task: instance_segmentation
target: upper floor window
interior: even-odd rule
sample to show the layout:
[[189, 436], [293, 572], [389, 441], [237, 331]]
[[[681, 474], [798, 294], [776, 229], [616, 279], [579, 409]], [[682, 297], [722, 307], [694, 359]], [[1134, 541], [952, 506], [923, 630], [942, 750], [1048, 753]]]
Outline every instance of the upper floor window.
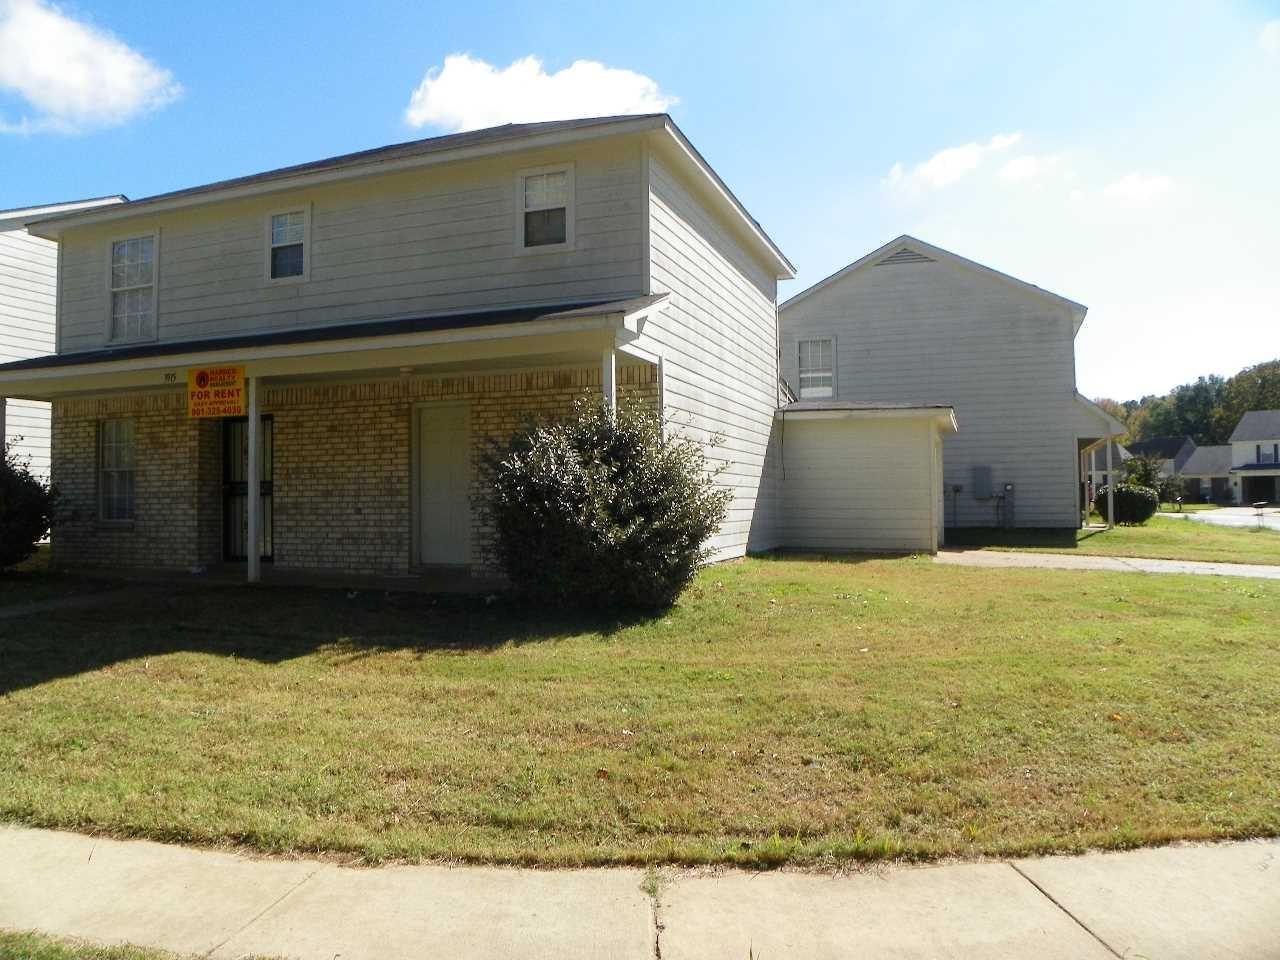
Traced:
[[833, 340], [829, 338], [809, 339], [799, 341], [799, 395], [801, 399], [830, 398], [834, 396]]
[[129, 418], [102, 421], [99, 428], [99, 516], [102, 521], [129, 521], [134, 519], [135, 501], [136, 434], [135, 422]]
[[153, 235], [114, 241], [111, 250], [110, 279], [111, 304], [110, 339], [114, 341], [152, 339], [156, 337], [155, 308], [155, 279], [156, 239]]
[[518, 179], [518, 195], [520, 215], [519, 248], [545, 251], [570, 248], [573, 243], [573, 200], [574, 194], [573, 171], [571, 166], [522, 171]]
[[269, 228], [269, 252], [268, 275], [270, 279], [306, 278], [306, 249], [308, 221], [307, 211], [303, 209], [270, 215]]

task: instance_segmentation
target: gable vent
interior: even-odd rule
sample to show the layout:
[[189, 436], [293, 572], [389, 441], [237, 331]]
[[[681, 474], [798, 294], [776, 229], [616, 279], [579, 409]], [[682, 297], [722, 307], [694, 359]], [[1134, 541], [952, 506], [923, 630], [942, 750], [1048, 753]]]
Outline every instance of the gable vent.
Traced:
[[894, 253], [877, 262], [877, 266], [884, 265], [926, 263], [936, 262], [931, 258], [908, 248], [904, 247]]

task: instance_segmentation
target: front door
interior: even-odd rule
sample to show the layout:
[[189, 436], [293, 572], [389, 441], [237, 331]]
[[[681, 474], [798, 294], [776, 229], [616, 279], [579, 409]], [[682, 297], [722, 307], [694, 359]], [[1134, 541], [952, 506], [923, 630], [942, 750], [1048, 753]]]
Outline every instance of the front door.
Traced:
[[[248, 520], [248, 419], [228, 419], [223, 421], [223, 536], [224, 558], [228, 560], [247, 560]], [[266, 560], [271, 559], [273, 552], [272, 520], [273, 466], [273, 422], [271, 416], [262, 416], [260, 435], [260, 498], [262, 518], [259, 556]]]
[[471, 561], [471, 435], [469, 407], [461, 403], [419, 408], [416, 429], [417, 465], [416, 504], [417, 527], [416, 534], [418, 561], [423, 564], [444, 565], [466, 565]]

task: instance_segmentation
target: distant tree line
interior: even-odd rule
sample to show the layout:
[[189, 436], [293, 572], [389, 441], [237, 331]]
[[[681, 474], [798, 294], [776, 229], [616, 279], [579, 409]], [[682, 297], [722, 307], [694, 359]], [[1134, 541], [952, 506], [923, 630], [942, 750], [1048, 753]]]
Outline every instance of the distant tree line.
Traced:
[[1137, 400], [1118, 401], [1102, 397], [1095, 402], [1126, 425], [1128, 441], [1136, 441], [1161, 436], [1191, 436], [1197, 445], [1214, 445], [1226, 443], [1243, 413], [1250, 410], [1280, 409], [1280, 358], [1247, 368], [1229, 378], [1212, 375], [1176, 387], [1164, 395], [1150, 395]]

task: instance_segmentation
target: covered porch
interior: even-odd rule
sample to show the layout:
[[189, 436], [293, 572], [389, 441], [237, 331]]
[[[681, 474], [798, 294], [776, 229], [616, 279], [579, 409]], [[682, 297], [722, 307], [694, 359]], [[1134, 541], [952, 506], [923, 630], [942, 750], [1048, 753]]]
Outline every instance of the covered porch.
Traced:
[[1096, 505], [1106, 518], [1107, 528], [1115, 526], [1114, 494], [1113, 489], [1121, 465], [1117, 441], [1126, 431], [1125, 425], [1097, 405], [1077, 392], [1074, 396], [1074, 423], [1078, 498], [1081, 528], [1088, 525], [1090, 509], [1094, 502], [1095, 488], [1090, 478], [1096, 477], [1099, 466], [1107, 481], [1108, 495], [1104, 502]]
[[[52, 471], [65, 509], [51, 536], [55, 565], [192, 571], [254, 580], [333, 576], [405, 579], [483, 573], [487, 532], [477, 511], [479, 460], [490, 441], [506, 437], [525, 421], [565, 410], [584, 393], [602, 396], [612, 405], [624, 394], [660, 405], [660, 363], [634, 347], [634, 340], [664, 296], [338, 327], [198, 343], [156, 344], [41, 358], [0, 367], [0, 395], [53, 402]], [[240, 370], [243, 394], [219, 416], [193, 416], [188, 396], [189, 373], [214, 369]]]

